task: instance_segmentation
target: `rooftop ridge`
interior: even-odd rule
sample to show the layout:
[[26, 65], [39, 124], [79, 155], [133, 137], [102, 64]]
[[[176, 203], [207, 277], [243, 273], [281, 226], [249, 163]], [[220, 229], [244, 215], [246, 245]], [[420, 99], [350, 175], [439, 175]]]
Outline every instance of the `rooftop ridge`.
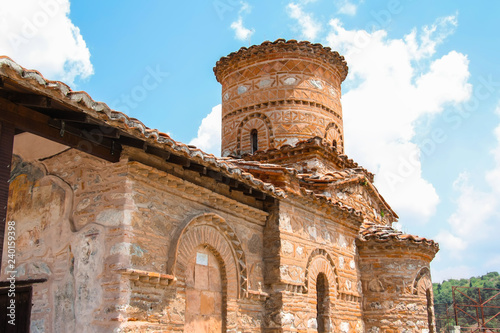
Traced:
[[[244, 154], [241, 158], [247, 161], [257, 161], [263, 163], [267, 163], [262, 161], [264, 161], [272, 156], [275, 156], [281, 154], [289, 154], [298, 149], [317, 148], [321, 149], [333, 160], [342, 165], [343, 169], [355, 169], [365, 174], [368, 179], [372, 182], [374, 181], [374, 174], [369, 171], [350, 158], [345, 154], [341, 154], [327, 141], [320, 137], [316, 136], [305, 140], [298, 141], [294, 145], [286, 144], [278, 148], [270, 148], [266, 150], [259, 150], [252, 154]], [[270, 164], [274, 164], [271, 161]]]

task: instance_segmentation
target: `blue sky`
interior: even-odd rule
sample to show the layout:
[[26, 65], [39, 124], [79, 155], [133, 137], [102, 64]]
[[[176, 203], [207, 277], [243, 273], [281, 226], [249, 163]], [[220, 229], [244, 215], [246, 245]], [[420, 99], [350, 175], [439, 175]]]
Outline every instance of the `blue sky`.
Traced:
[[211, 71], [218, 59], [245, 46], [279, 38], [305, 40], [329, 46], [343, 54], [348, 62], [349, 74], [343, 85], [343, 107], [347, 155], [376, 174], [376, 184], [382, 194], [400, 216], [399, 228], [406, 232], [434, 239], [440, 242], [441, 250], [432, 265], [434, 281], [500, 271], [500, 248], [498, 241], [500, 226], [500, 77], [499, 56], [500, 2], [388, 0], [390, 1], [312, 0], [240, 1], [234, 0], [182, 1], [138, 1], [1, 0], [0, 23], [0, 54], [7, 55], [24, 67], [38, 69], [46, 78], [61, 80], [71, 85], [74, 90], [85, 90], [94, 98], [143, 121], [146, 125], [170, 134], [175, 140], [195, 144], [208, 152], [219, 154], [221, 88]]

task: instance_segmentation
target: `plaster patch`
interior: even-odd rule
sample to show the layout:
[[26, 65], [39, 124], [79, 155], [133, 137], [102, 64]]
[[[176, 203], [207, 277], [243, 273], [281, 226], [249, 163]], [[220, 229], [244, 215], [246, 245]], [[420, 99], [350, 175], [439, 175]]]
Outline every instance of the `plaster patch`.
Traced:
[[123, 219], [123, 212], [119, 210], [104, 210], [97, 215], [96, 222], [103, 225], [108, 226], [116, 226], [120, 225]]
[[315, 240], [316, 240], [317, 236], [317, 231], [315, 226], [309, 226], [308, 228], [308, 232], [311, 238]]
[[295, 318], [293, 314], [291, 313], [282, 312], [281, 314], [282, 322], [285, 325], [293, 325], [294, 320]]
[[291, 242], [284, 240], [282, 242], [282, 253], [286, 255], [292, 255], [294, 251], [293, 250], [293, 244]]
[[292, 232], [293, 231], [292, 228], [290, 221], [290, 217], [286, 214], [280, 214], [279, 219], [279, 225], [281, 229]]
[[112, 255], [116, 254], [129, 255], [130, 253], [130, 251], [131, 243], [129, 243], [121, 242], [121, 243], [114, 244], [110, 250], [110, 254]]

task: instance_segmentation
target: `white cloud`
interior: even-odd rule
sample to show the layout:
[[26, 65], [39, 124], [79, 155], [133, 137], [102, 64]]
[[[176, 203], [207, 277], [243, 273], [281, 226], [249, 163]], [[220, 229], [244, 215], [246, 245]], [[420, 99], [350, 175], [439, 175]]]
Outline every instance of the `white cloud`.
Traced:
[[448, 222], [456, 234], [471, 241], [483, 240], [496, 231], [492, 229], [493, 225], [490, 224], [489, 221], [496, 211], [499, 202], [497, 196], [492, 193], [480, 191], [470, 184], [469, 175], [463, 172], [454, 183], [454, 189], [460, 194], [456, 202], [457, 210], [449, 217]]
[[454, 235], [446, 230], [441, 230], [433, 239], [438, 242], [440, 246], [441, 250], [446, 251], [451, 257], [458, 258], [461, 256], [461, 251], [465, 250], [468, 246], [467, 241], [463, 239]]
[[298, 4], [294, 3], [290, 3], [287, 7], [288, 13], [290, 17], [297, 20], [300, 27], [302, 35], [307, 39], [311, 40], [315, 40], [318, 34], [322, 28], [321, 24], [314, 19], [312, 15], [307, 13], [303, 11], [302, 7]]
[[211, 153], [217, 156], [220, 156], [221, 144], [221, 104], [213, 107], [211, 112], [203, 119], [198, 131], [197, 137], [192, 139], [189, 143], [190, 145], [194, 145], [207, 153]]
[[340, 1], [337, 1], [336, 3], [339, 8], [338, 9], [338, 13], [353, 16], [356, 14], [357, 10], [357, 5], [353, 3], [348, 0], [344, 0]]
[[10, 57], [24, 67], [37, 69], [49, 79], [60, 80], [72, 85], [77, 77], [86, 78], [93, 74], [93, 67], [90, 61], [90, 53], [78, 27], [73, 24], [69, 18], [70, 6], [69, 0], [50, 0], [42, 1], [32, 0], [18, 1], [10, 0], [2, 2], [2, 9], [0, 15], [0, 53]]
[[[444, 249], [448, 250], [450, 256], [459, 257], [469, 255], [481, 256], [483, 270], [488, 271], [497, 269], [500, 258], [497, 251], [490, 251], [498, 241], [498, 230], [500, 230], [500, 147], [500, 123], [494, 130], [496, 141], [496, 147], [491, 152], [495, 162], [495, 166], [484, 174], [488, 187], [484, 190], [479, 190], [472, 180], [472, 176], [466, 172], [462, 172], [453, 183], [453, 188], [458, 195], [455, 202], [456, 210], [449, 216], [448, 221], [450, 231], [441, 230], [435, 238], [442, 243]], [[500, 110], [500, 104], [496, 110]]]
[[239, 11], [239, 14], [246, 13], [250, 13], [251, 11], [251, 7], [247, 2], [241, 1], [240, 4], [241, 2], [241, 7]]
[[401, 223], [424, 223], [434, 214], [439, 198], [433, 186], [423, 178], [421, 170], [422, 151], [412, 140], [415, 134], [415, 123], [421, 116], [436, 114], [442, 111], [447, 104], [467, 101], [471, 95], [471, 85], [467, 83], [469, 76], [467, 56], [453, 50], [440, 58], [434, 58], [435, 49], [450, 32], [449, 26], [457, 23], [452, 17], [442, 19], [438, 19], [432, 26], [421, 29], [423, 37], [417, 42], [417, 29], [400, 39], [389, 39], [385, 30], [378, 30], [371, 32], [363, 30], [346, 30], [339, 19], [330, 20], [331, 31], [327, 37], [328, 45], [345, 56], [350, 72], [343, 87], [353, 87], [342, 97], [346, 150], [347, 154], [376, 174], [376, 186], [402, 218]]
[[242, 41], [249, 41], [250, 38], [254, 32], [254, 30], [252, 29], [245, 28], [243, 25], [243, 21], [241, 16], [240, 16], [237, 21], [232, 22], [231, 27], [235, 32], [235, 38], [236, 38]]
[[[491, 170], [487, 172], [486, 177], [487, 180], [490, 185], [492, 190], [498, 194], [500, 191], [500, 125], [494, 129], [494, 134], [496, 139], [498, 143], [496, 147], [491, 152], [494, 158], [496, 167]], [[500, 116], [500, 102], [496, 109], [496, 113]]]
[[[418, 36], [417, 30], [415, 29], [405, 37], [405, 41], [410, 48], [413, 55], [417, 60], [423, 57], [429, 56], [435, 53], [436, 46], [442, 43], [447, 37], [455, 32], [458, 22], [456, 15], [449, 16], [440, 18], [430, 26], [424, 26], [420, 35]], [[420, 39], [420, 43], [416, 42], [418, 37]]]

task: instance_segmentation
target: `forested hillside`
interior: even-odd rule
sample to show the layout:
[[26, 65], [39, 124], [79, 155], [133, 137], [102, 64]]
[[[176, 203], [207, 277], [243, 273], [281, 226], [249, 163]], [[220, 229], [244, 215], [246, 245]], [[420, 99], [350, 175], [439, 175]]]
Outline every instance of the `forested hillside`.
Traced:
[[452, 286], [459, 286], [481, 288], [496, 288], [500, 289], [500, 274], [497, 272], [491, 272], [483, 276], [477, 277], [472, 277], [469, 279], [462, 279], [458, 280], [454, 279], [447, 280], [442, 283], [433, 283], [434, 299], [434, 304], [449, 304], [453, 302], [452, 295]]
[[[454, 314], [452, 286], [465, 287], [473, 287], [471, 288], [458, 288], [455, 294], [455, 303], [458, 309], [463, 309], [456, 311], [458, 316], [458, 325], [465, 327], [472, 327], [478, 322], [473, 319], [484, 314], [485, 322], [492, 318], [485, 326], [491, 328], [500, 328], [500, 315], [497, 314], [500, 312], [500, 290], [480, 289], [476, 288], [493, 288], [500, 289], [500, 274], [497, 272], [491, 272], [483, 276], [457, 280], [453, 279], [447, 280], [441, 283], [433, 283], [435, 312], [438, 329], [454, 325]], [[482, 314], [478, 305], [486, 301], [489, 307], [484, 307]], [[445, 320], [446, 316], [449, 320]]]

